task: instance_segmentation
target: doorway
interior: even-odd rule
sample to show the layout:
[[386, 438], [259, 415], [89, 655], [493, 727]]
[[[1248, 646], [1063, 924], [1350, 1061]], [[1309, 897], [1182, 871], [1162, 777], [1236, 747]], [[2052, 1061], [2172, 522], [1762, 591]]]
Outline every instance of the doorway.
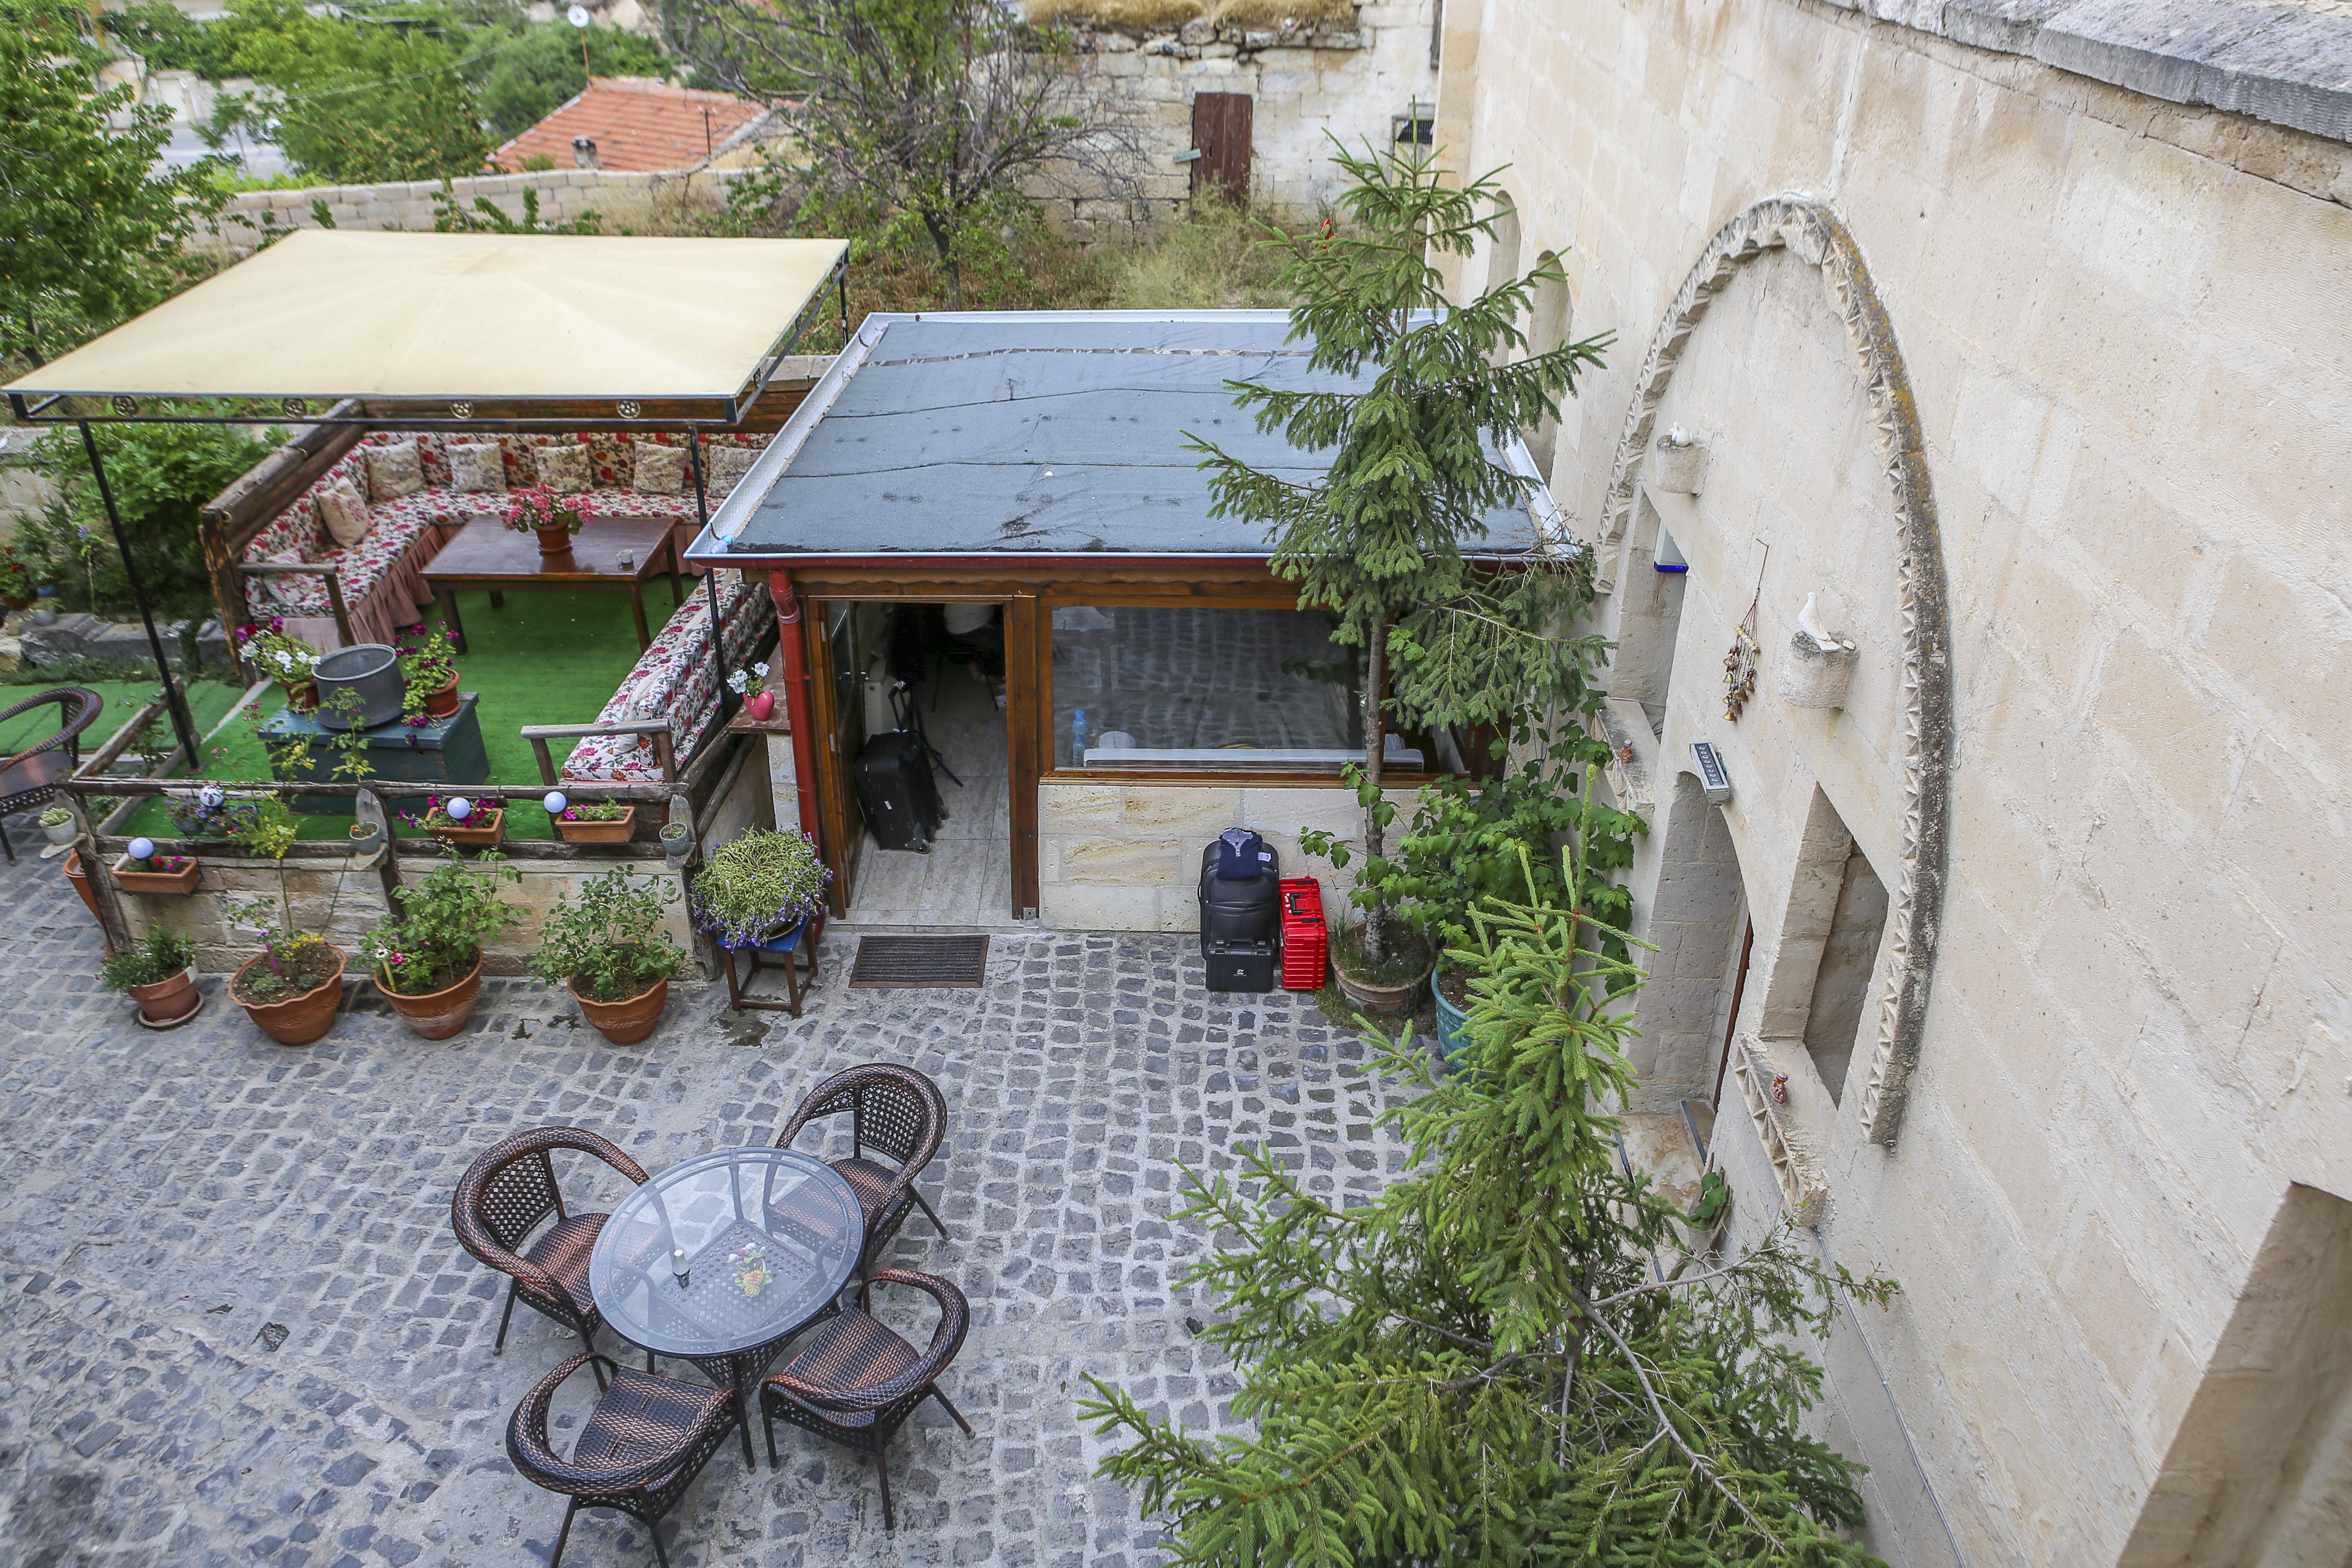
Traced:
[[[822, 757], [824, 837], [836, 871], [835, 917], [861, 925], [937, 927], [1003, 924], [1013, 913], [1010, 718], [1004, 632], [1008, 605], [995, 601], [817, 601], [826, 678], [814, 683], [824, 710], [814, 716], [828, 742]], [[883, 807], [877, 791], [903, 794], [916, 803], [914, 831], [908, 832], [904, 808]], [[936, 799], [936, 817], [923, 803]]]

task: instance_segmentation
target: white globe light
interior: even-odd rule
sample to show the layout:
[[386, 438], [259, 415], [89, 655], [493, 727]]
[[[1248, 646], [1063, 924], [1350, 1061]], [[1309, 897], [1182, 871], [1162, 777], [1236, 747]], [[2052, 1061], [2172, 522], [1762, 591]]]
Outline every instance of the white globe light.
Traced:
[[128, 847], [128, 852], [131, 858], [144, 860], [151, 858], [156, 853], [156, 847], [152, 840], [142, 837], [132, 840]]
[[463, 821], [471, 816], [474, 808], [472, 803], [464, 797], [453, 797], [446, 803], [445, 811], [453, 821]]
[[543, 798], [542, 805], [550, 816], [559, 816], [567, 809], [570, 804], [566, 795], [559, 791], [551, 791]]

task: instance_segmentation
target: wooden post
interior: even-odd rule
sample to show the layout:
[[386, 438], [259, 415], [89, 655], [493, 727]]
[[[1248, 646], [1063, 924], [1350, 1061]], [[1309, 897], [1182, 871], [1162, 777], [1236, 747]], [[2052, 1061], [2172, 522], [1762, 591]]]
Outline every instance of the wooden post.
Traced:
[[401, 901], [394, 896], [401, 885], [397, 867], [396, 847], [390, 816], [379, 797], [372, 788], [359, 787], [354, 795], [354, 817], [358, 822], [374, 824], [383, 829], [383, 840], [378, 869], [379, 878], [383, 885], [387, 912], [396, 919], [402, 912]]
[[76, 852], [80, 858], [110, 952], [129, 944], [131, 939], [121, 900], [121, 894], [98, 847], [96, 831], [79, 795], [61, 792], [61, 796], [72, 815], [77, 831]]

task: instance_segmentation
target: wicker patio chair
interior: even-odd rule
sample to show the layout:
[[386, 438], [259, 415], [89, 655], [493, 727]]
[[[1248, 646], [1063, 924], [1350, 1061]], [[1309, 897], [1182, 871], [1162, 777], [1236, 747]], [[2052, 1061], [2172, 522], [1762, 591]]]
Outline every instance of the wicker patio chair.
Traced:
[[[510, 1277], [510, 1288], [493, 1352], [501, 1354], [516, 1299], [581, 1335], [583, 1346], [593, 1347], [593, 1337], [603, 1321], [589, 1289], [589, 1261], [606, 1214], [572, 1214], [566, 1209], [552, 1171], [551, 1151], [561, 1149], [589, 1152], [641, 1186], [649, 1178], [642, 1167], [611, 1142], [583, 1129], [551, 1126], [509, 1136], [476, 1160], [460, 1179], [452, 1205], [453, 1226], [462, 1246], [482, 1263]], [[535, 1239], [528, 1239], [551, 1215], [556, 1222]]]
[[[768, 1377], [761, 1385], [761, 1414], [772, 1470], [779, 1468], [773, 1426], [777, 1417], [869, 1455], [875, 1464], [881, 1491], [886, 1530], [896, 1529], [884, 1450], [890, 1438], [925, 1398], [936, 1398], [969, 1437], [973, 1431], [935, 1381], [955, 1358], [969, 1329], [969, 1305], [958, 1287], [945, 1279], [909, 1270], [888, 1269], [875, 1274], [859, 1287], [856, 1308], [838, 1313], [780, 1371]], [[907, 1284], [932, 1295], [941, 1311], [928, 1348], [919, 1353], [908, 1342], [868, 1314], [870, 1293], [876, 1284]]]
[[5, 817], [47, 806], [55, 799], [58, 784], [79, 766], [79, 743], [81, 733], [104, 711], [105, 699], [87, 688], [68, 687], [47, 690], [27, 698], [0, 712], [0, 723], [53, 701], [59, 707], [59, 729], [30, 747], [0, 762], [0, 849], [11, 864], [16, 859], [4, 828]]
[[[776, 1148], [789, 1148], [813, 1119], [847, 1112], [852, 1115], [852, 1158], [831, 1163], [859, 1197], [866, 1233], [858, 1271], [867, 1273], [914, 1206], [919, 1206], [943, 1240], [950, 1235], [915, 1185], [916, 1178], [935, 1155], [945, 1131], [946, 1107], [936, 1083], [917, 1069], [895, 1064], [874, 1063], [845, 1069], [819, 1083], [803, 1100], [776, 1141]], [[896, 1169], [866, 1157], [870, 1148], [897, 1161]]]
[[[756, 1464], [733, 1389], [693, 1384], [620, 1366], [603, 1355], [584, 1352], [562, 1363], [537, 1384], [516, 1409], [508, 1427], [507, 1450], [517, 1470], [530, 1482], [571, 1499], [548, 1568], [560, 1563], [574, 1518], [583, 1509], [605, 1508], [626, 1513], [647, 1527], [661, 1568], [668, 1563], [656, 1527], [733, 1429], [742, 1437], [747, 1468]], [[569, 1461], [555, 1454], [548, 1432], [550, 1405], [558, 1387], [584, 1363], [594, 1367], [602, 1391], [595, 1407], [582, 1427]]]

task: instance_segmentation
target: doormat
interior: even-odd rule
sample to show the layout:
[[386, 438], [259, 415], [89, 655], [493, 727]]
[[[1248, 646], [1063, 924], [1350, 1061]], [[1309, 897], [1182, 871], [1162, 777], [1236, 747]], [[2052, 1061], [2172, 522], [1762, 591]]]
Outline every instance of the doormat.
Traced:
[[982, 984], [990, 938], [986, 935], [957, 935], [950, 936], [863, 936], [848, 984], [851, 988], [978, 988]]

